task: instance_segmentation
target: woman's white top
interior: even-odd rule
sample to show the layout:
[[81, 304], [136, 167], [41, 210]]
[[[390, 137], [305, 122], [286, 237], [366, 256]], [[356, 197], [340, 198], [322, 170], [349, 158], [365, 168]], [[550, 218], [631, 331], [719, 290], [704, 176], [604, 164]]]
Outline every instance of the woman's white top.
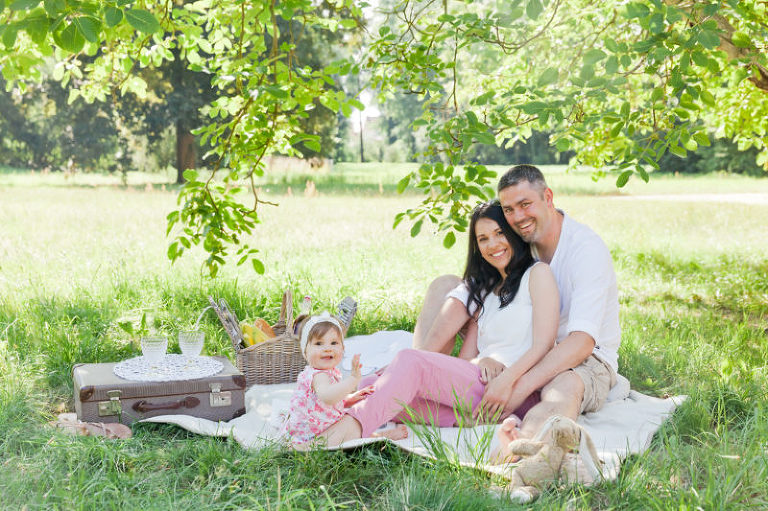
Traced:
[[[477, 359], [488, 357], [492, 358], [508, 367], [515, 362], [527, 351], [531, 348], [533, 343], [532, 330], [532, 304], [529, 286], [529, 278], [531, 270], [536, 263], [527, 269], [522, 277], [518, 291], [512, 302], [505, 307], [500, 309], [500, 298], [496, 293], [492, 292], [485, 298], [482, 311], [478, 319], [478, 352]], [[462, 283], [447, 294], [447, 298], [454, 298], [466, 305], [469, 298], [469, 291], [466, 285]], [[472, 315], [477, 308], [476, 304], [471, 304], [469, 311]]]

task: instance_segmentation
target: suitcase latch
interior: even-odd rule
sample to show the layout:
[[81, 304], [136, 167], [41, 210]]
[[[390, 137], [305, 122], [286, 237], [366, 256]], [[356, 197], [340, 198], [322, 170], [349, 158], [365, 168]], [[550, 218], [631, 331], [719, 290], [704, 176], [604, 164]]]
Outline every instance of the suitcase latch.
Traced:
[[221, 383], [208, 383], [211, 390], [210, 399], [210, 407], [221, 407], [230, 406], [232, 401], [231, 392], [229, 391], [221, 391]]
[[122, 411], [122, 406], [120, 400], [121, 390], [111, 390], [106, 392], [109, 399], [109, 401], [102, 401], [98, 403], [98, 416], [107, 416], [120, 415]]

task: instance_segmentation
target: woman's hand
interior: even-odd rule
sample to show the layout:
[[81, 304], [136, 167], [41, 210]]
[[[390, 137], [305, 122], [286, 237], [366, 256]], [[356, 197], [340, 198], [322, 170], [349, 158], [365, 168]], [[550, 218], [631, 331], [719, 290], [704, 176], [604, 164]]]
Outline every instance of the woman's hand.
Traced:
[[361, 389], [350, 395], [345, 399], [344, 404], [345, 407], [348, 407], [364, 399], [373, 393], [374, 389], [373, 385], [369, 385]]
[[503, 372], [486, 385], [484, 394], [481, 401], [473, 413], [473, 417], [477, 423], [496, 423], [507, 414], [505, 409], [513, 391], [515, 381], [509, 371], [505, 372]]
[[485, 357], [476, 362], [481, 372], [480, 379], [482, 383], [486, 385], [489, 383], [506, 369], [506, 366], [492, 358], [488, 357]]

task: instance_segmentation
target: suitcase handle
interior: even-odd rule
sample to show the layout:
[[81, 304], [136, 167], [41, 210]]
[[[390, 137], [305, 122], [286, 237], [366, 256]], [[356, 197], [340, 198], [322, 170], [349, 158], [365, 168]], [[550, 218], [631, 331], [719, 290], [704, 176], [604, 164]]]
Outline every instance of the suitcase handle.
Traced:
[[192, 396], [189, 396], [180, 400], [162, 403], [150, 403], [144, 400], [134, 403], [132, 407], [136, 412], [145, 412], [169, 409], [178, 409], [183, 407], [188, 408], [194, 408], [200, 404], [200, 400]]

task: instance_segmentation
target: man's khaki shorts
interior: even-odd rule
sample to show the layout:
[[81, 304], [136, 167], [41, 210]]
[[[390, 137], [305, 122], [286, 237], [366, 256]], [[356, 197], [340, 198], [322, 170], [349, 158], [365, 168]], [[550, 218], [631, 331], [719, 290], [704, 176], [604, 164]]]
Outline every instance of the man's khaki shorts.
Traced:
[[572, 369], [582, 380], [585, 388], [581, 409], [581, 413], [597, 411], [603, 406], [610, 390], [616, 382], [616, 375], [614, 370], [606, 363], [602, 361], [593, 354], [589, 357], [580, 365]]

